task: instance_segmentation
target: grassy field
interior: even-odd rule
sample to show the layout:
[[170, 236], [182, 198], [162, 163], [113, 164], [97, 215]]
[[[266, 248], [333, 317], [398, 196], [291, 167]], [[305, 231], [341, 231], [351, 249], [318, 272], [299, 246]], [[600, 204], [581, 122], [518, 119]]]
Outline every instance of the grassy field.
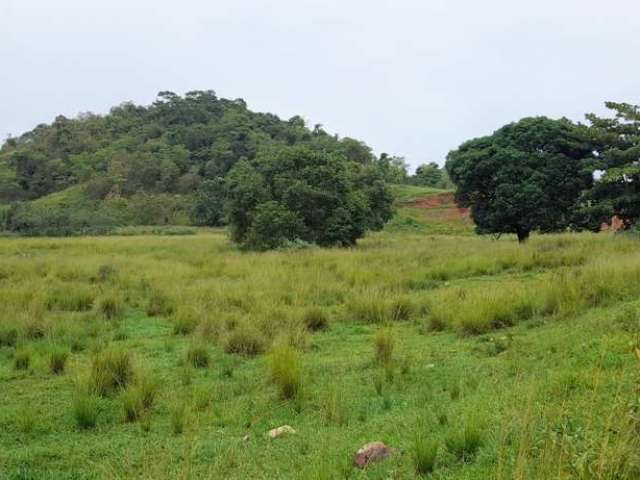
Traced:
[[[303, 249], [258, 254], [240, 252], [231, 245], [224, 231], [206, 230], [187, 236], [140, 235], [62, 239], [0, 238], [0, 479], [164, 478], [305, 479], [367, 478], [502, 479], [640, 479], [640, 243], [633, 237], [588, 234], [536, 236], [523, 246], [510, 237], [497, 240], [472, 236], [470, 225], [419, 207], [405, 206], [384, 232], [368, 236], [354, 249]], [[360, 471], [352, 467], [352, 455], [364, 443], [381, 440], [398, 451], [391, 459]], [[287, 423], [298, 432], [270, 440], [265, 432]], [[426, 193], [406, 192], [402, 205], [414, 202]]]

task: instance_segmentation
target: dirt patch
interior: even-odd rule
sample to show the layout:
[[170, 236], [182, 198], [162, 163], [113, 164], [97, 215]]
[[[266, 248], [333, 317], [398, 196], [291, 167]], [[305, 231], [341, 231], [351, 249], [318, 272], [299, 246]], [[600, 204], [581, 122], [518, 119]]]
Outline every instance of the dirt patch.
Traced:
[[458, 218], [466, 220], [470, 218], [470, 213], [468, 208], [461, 208], [456, 205], [454, 195], [453, 193], [443, 193], [425, 197], [406, 203], [405, 205], [410, 207], [422, 209], [438, 209], [443, 211], [443, 218]]

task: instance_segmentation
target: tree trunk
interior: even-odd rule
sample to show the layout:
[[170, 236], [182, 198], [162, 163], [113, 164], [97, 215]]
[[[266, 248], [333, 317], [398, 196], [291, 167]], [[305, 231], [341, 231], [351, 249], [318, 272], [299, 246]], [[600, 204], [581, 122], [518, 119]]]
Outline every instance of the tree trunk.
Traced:
[[529, 229], [525, 231], [517, 231], [517, 235], [518, 241], [519, 243], [523, 243], [526, 242], [529, 237], [530, 233]]

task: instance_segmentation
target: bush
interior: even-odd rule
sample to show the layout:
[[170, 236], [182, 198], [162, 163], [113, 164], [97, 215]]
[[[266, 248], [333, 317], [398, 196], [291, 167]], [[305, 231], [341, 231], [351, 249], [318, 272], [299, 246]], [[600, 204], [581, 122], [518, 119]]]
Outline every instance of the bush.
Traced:
[[197, 368], [204, 368], [208, 367], [210, 361], [208, 349], [203, 345], [191, 345], [187, 352], [187, 359], [188, 363]]
[[270, 377], [273, 383], [278, 387], [281, 397], [285, 399], [291, 399], [297, 397], [301, 390], [302, 386], [302, 371], [298, 352], [290, 346], [275, 346], [272, 350], [269, 356], [268, 361], [270, 372]]
[[326, 246], [351, 246], [369, 229], [379, 231], [392, 216], [391, 204], [393, 200], [378, 167], [365, 160], [361, 163], [348, 161], [346, 155], [313, 149], [303, 146], [292, 146], [262, 151], [252, 162], [244, 161], [237, 162], [225, 178], [225, 207], [234, 241], [256, 249], [277, 248], [287, 241], [294, 241], [297, 237], [306, 242]]
[[73, 413], [76, 424], [80, 429], [90, 429], [96, 427], [99, 412], [97, 399], [89, 394], [81, 392], [78, 392], [73, 401]]
[[49, 357], [49, 371], [53, 374], [61, 374], [64, 372], [69, 353], [66, 349], [59, 348], [55, 348], [50, 351]]
[[307, 310], [304, 315], [303, 319], [306, 326], [310, 331], [323, 331], [327, 329], [329, 321], [327, 315], [321, 308], [315, 307]]
[[90, 373], [90, 382], [92, 390], [97, 394], [101, 396], [106, 396], [118, 390], [126, 388], [129, 383], [133, 380], [134, 374], [133, 362], [130, 352], [113, 347], [110, 347], [96, 354], [93, 358]]
[[263, 250], [274, 249], [282, 246], [288, 241], [292, 241], [302, 236], [304, 228], [301, 218], [286, 207], [274, 201], [271, 201], [258, 205], [255, 210], [254, 215], [245, 243], [247, 247], [258, 250]]

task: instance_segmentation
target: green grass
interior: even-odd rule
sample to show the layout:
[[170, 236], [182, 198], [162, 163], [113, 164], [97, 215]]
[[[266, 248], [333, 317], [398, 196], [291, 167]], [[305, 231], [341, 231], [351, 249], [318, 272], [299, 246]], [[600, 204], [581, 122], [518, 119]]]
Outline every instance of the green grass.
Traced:
[[[636, 238], [592, 234], [533, 236], [525, 246], [508, 237], [497, 240], [464, 234], [431, 234], [426, 219], [419, 229], [397, 229], [414, 213], [404, 208], [394, 226], [366, 238], [353, 249], [306, 249], [259, 254], [237, 251], [219, 229], [182, 237], [137, 235], [87, 238], [0, 238], [0, 473], [8, 478], [231, 478], [343, 478], [530, 479], [640, 479], [638, 368], [640, 364], [640, 257]], [[351, 468], [351, 457], [365, 442], [382, 441], [400, 453], [361, 472]], [[298, 432], [272, 441], [265, 432], [289, 424]]]

